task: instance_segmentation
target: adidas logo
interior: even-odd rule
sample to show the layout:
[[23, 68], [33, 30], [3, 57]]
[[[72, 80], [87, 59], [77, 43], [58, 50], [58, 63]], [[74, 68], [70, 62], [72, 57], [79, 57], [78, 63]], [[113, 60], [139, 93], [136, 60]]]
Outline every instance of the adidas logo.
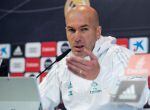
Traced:
[[22, 50], [21, 52], [21, 47], [19, 46], [18, 45], [13, 54], [14, 56], [18, 56], [23, 55]]
[[134, 100], [138, 97], [137, 96], [135, 92], [135, 85], [130, 85], [132, 86], [129, 86], [126, 90], [122, 92], [123, 93], [119, 95], [119, 99], [130, 100]]

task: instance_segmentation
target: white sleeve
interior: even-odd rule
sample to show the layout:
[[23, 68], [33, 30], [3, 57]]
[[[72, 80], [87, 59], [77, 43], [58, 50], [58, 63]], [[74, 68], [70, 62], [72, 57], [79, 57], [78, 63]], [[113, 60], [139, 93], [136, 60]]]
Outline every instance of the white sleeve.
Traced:
[[[123, 80], [130, 79], [131, 79], [132, 81], [132, 77], [129, 77], [124, 74], [125, 72], [125, 67], [127, 66], [129, 58], [133, 55], [133, 53], [127, 49], [122, 47], [117, 46], [113, 46], [115, 47], [110, 48], [106, 54], [105, 57], [105, 61], [104, 65], [101, 65], [103, 70], [101, 72], [99, 73], [102, 74], [103, 74], [103, 73], [101, 73], [102, 72], [104, 72], [104, 73], [104, 76], [102, 75], [105, 79], [104, 78], [105, 82], [105, 87], [109, 89], [108, 90], [112, 96], [116, 94], [118, 88], [121, 81]], [[137, 105], [133, 105], [139, 108], [143, 107], [146, 102], [147, 102], [149, 94], [148, 87], [146, 87], [143, 94], [141, 99]], [[142, 78], [141, 76], [140, 80], [146, 78]], [[136, 78], [133, 79], [134, 81]], [[97, 80], [99, 79], [98, 77]]]
[[147, 84], [144, 90], [140, 100], [138, 103], [139, 104], [128, 104], [138, 108], [143, 108], [143, 107], [146, 103], [148, 101], [149, 93], [148, 84], [148, 80], [147, 80], [148, 78], [143, 76], [142, 78], [142, 76], [140, 77], [135, 76], [137, 75], [133, 76], [126, 76], [125, 73], [125, 68], [127, 65], [130, 57], [133, 55], [131, 51], [127, 50], [126, 48], [120, 47], [118, 52], [116, 52], [116, 53], [113, 60], [113, 65], [114, 63], [113, 69], [113, 73], [116, 74], [114, 75], [118, 77], [118, 82], [121, 82], [123, 80], [127, 80], [125, 79], [132, 80], [146, 80], [147, 82]]
[[53, 67], [52, 68], [48, 73], [47, 75], [41, 83], [39, 87], [40, 91], [41, 99], [43, 110], [54, 110], [54, 109], [60, 102], [60, 90], [59, 86], [58, 73], [58, 69], [57, 65], [53, 65], [55, 66]]

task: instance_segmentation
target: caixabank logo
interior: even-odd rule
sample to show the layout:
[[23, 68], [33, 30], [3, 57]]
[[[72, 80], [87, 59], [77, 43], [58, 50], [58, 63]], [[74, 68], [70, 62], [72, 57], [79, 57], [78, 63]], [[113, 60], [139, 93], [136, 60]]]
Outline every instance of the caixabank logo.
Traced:
[[10, 49], [10, 44], [0, 44], [0, 58], [9, 58], [10, 56], [10, 51], [11, 47]]
[[148, 53], [149, 43], [148, 38], [146, 37], [141, 37], [137, 38], [130, 38], [129, 43], [129, 49], [135, 52], [136, 53], [140, 54], [141, 53]]

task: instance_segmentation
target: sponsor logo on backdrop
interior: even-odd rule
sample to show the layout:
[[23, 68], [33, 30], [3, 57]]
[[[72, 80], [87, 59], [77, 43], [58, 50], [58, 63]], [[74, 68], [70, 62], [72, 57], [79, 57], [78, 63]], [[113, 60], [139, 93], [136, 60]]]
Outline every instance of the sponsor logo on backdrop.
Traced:
[[64, 53], [68, 48], [69, 50], [69, 44], [67, 43], [63, 43], [61, 47], [61, 52]]
[[69, 43], [68, 41], [59, 41], [57, 44], [57, 55], [60, 55], [68, 49], [70, 48]]
[[116, 43], [121, 46], [128, 48], [128, 39], [126, 38], [117, 38], [117, 42]]
[[55, 42], [44, 42], [41, 44], [42, 50], [41, 48], [42, 52], [41, 50], [41, 56], [46, 57], [51, 57], [56, 56], [56, 54], [57, 48], [56, 50], [57, 43]]
[[10, 73], [9, 76], [12, 77], [23, 77], [25, 75], [22, 73]]
[[41, 55], [41, 45], [38, 41], [37, 43], [33, 42], [34, 43], [26, 43], [25, 48], [25, 56], [28, 57], [40, 57]]
[[140, 75], [145, 76], [150, 75], [150, 54], [143, 54], [141, 55], [134, 55], [130, 58], [127, 68], [126, 67], [125, 74], [128, 75]]
[[130, 38], [129, 44], [130, 42], [129, 46], [130, 50], [134, 51], [136, 53], [148, 53], [148, 49], [149, 45], [148, 42], [148, 38], [146, 37], [142, 37], [138, 38]]
[[47, 72], [46, 72], [42, 74], [41, 73], [40, 79], [40, 81], [41, 83], [47, 74]]
[[9, 58], [10, 56], [10, 44], [0, 44], [0, 58]]
[[[24, 74], [24, 77], [29, 77], [36, 78], [36, 76], [40, 73], [34, 72], [35, 73], [31, 72], [28, 72]], [[40, 83], [40, 79], [38, 77], [37, 81], [38, 85]]]
[[10, 61], [10, 73], [23, 73], [25, 70], [25, 59], [23, 58], [11, 58]]
[[28, 72], [39, 72], [40, 68], [40, 59], [38, 58], [26, 58], [26, 67], [25, 71]]
[[[41, 57], [41, 69], [40, 70], [42, 71], [46, 68], [53, 62], [54, 62], [56, 58], [54, 57], [49, 57], [51, 58], [47, 57], [43, 57], [42, 59]], [[51, 69], [50, 67], [49, 71]]]
[[12, 45], [12, 50], [11, 48], [12, 52], [11, 53], [12, 57], [24, 57], [24, 53], [25, 49], [24, 51], [24, 45], [22, 44], [18, 45]]
[[130, 86], [119, 95], [119, 99], [130, 100], [135, 100], [137, 97], [135, 90], [135, 85], [132, 85]]

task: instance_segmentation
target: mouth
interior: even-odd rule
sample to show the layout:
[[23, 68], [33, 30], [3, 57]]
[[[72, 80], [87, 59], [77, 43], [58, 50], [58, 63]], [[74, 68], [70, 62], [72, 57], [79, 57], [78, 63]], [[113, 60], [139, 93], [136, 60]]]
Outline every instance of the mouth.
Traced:
[[84, 45], [77, 45], [79, 46], [74, 46], [74, 48], [76, 52], [80, 52], [83, 51], [84, 47]]

